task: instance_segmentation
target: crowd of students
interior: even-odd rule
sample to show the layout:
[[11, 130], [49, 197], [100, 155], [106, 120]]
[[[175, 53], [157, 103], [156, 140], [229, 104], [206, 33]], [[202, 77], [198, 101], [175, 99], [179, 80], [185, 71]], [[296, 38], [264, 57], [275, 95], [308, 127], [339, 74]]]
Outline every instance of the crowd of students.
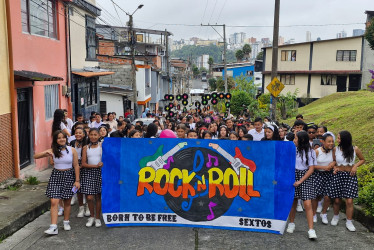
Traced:
[[89, 216], [86, 226], [101, 227], [101, 186], [102, 150], [101, 145], [106, 137], [141, 138], [169, 138], [266, 141], [270, 140], [283, 141], [293, 141], [296, 147], [295, 189], [294, 200], [289, 218], [290, 222], [287, 228], [287, 233], [293, 233], [295, 229], [294, 221], [296, 212], [305, 210], [309, 229], [308, 235], [311, 240], [317, 238], [313, 225], [317, 220], [317, 213], [320, 213], [320, 217], [323, 224], [328, 224], [327, 213], [331, 200], [333, 205], [334, 215], [331, 221], [331, 226], [336, 226], [339, 221], [339, 211], [342, 198], [346, 199], [346, 226], [349, 231], [356, 231], [352, 222], [353, 210], [353, 199], [358, 197], [357, 168], [362, 165], [365, 161], [360, 149], [352, 145], [352, 135], [347, 131], [341, 131], [336, 137], [323, 126], [318, 126], [313, 123], [305, 124], [302, 115], [298, 115], [292, 127], [286, 124], [271, 121], [268, 117], [255, 119], [251, 121], [246, 113], [235, 118], [212, 112], [196, 113], [182, 113], [170, 118], [160, 115], [153, 115], [148, 112], [144, 116], [153, 120], [148, 124], [144, 124], [143, 120], [136, 120], [132, 111], [126, 112], [125, 116], [117, 118], [114, 112], [106, 114], [92, 113], [89, 120], [85, 121], [83, 115], [77, 115], [75, 123], [67, 117], [67, 111], [58, 109], [54, 114], [52, 129], [52, 145], [50, 149], [34, 155], [35, 159], [49, 157], [50, 164], [54, 166], [48, 185], [46, 194], [51, 200], [51, 224], [46, 234], [58, 234], [57, 219], [59, 215], [64, 215], [63, 225], [65, 230], [71, 230], [69, 222], [71, 205], [78, 200], [79, 210], [77, 217]]

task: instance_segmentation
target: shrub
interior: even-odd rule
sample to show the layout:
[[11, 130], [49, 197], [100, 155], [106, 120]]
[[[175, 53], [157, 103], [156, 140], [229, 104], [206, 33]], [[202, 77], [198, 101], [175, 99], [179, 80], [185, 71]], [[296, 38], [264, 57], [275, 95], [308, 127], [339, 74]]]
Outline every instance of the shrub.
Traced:
[[24, 181], [28, 184], [31, 185], [37, 185], [41, 182], [36, 178], [38, 177], [31, 176], [29, 177]]
[[358, 168], [357, 173], [358, 181], [359, 193], [359, 197], [357, 198], [357, 202], [361, 205], [363, 205], [363, 207], [365, 214], [369, 215], [374, 216], [374, 163], [370, 163], [362, 166]]

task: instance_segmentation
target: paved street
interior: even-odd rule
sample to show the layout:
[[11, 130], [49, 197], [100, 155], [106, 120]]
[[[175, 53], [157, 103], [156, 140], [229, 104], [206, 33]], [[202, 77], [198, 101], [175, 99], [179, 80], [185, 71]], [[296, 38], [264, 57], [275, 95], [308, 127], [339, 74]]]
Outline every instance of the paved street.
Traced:
[[[304, 213], [298, 213], [296, 219], [296, 229], [294, 234], [277, 235], [261, 233], [221, 230], [184, 228], [174, 227], [132, 227], [108, 228], [104, 225], [100, 228], [85, 228], [86, 218], [76, 218], [77, 206], [73, 206], [71, 222], [72, 229], [69, 233], [63, 230], [60, 216], [59, 231], [58, 236], [46, 236], [43, 232], [49, 226], [49, 211], [20, 230], [0, 244], [0, 249], [15, 249], [19, 250], [26, 249], [109, 249], [302, 249], [355, 249], [366, 250], [373, 249], [374, 243], [374, 234], [367, 231], [367, 229], [355, 221], [357, 232], [351, 233], [345, 227], [345, 220], [340, 221], [337, 227], [322, 225], [320, 220], [315, 227], [318, 238], [315, 242], [307, 239], [306, 219]], [[345, 218], [343, 213], [340, 218]], [[331, 210], [328, 217], [331, 218]]]
[[208, 82], [202, 82], [201, 79], [197, 78], [199, 79], [191, 79], [191, 83], [190, 85], [191, 87], [189, 88], [194, 89], [200, 89], [207, 88], [208, 86]]

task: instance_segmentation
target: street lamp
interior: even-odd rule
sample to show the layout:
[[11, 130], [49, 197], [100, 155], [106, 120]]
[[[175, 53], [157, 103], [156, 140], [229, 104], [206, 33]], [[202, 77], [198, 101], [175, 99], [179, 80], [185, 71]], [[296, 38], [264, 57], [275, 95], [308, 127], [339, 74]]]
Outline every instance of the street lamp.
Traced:
[[124, 12], [129, 16], [129, 20], [128, 24], [129, 28], [130, 44], [131, 53], [132, 63], [132, 85], [134, 101], [134, 114], [137, 119], [138, 114], [137, 101], [137, 93], [136, 78], [136, 74], [135, 55], [135, 43], [136, 41], [133, 29], [133, 16], [137, 10], [142, 8], [145, 5], [141, 4], [135, 10], [132, 14], [127, 13], [129, 12]]

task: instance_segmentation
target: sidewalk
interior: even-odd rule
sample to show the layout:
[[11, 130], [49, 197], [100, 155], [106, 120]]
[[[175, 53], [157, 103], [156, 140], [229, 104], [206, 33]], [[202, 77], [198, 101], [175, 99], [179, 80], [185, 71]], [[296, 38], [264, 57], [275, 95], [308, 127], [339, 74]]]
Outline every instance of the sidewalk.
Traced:
[[12, 234], [45, 212], [49, 210], [50, 203], [48, 198], [45, 196], [45, 192], [48, 180], [51, 170], [51, 168], [41, 171], [35, 171], [34, 166], [30, 166], [21, 171], [21, 174], [26, 178], [30, 176], [36, 176], [41, 183], [37, 185], [31, 185], [23, 184], [18, 190], [4, 189], [0, 190], [0, 240], [5, 238]]

